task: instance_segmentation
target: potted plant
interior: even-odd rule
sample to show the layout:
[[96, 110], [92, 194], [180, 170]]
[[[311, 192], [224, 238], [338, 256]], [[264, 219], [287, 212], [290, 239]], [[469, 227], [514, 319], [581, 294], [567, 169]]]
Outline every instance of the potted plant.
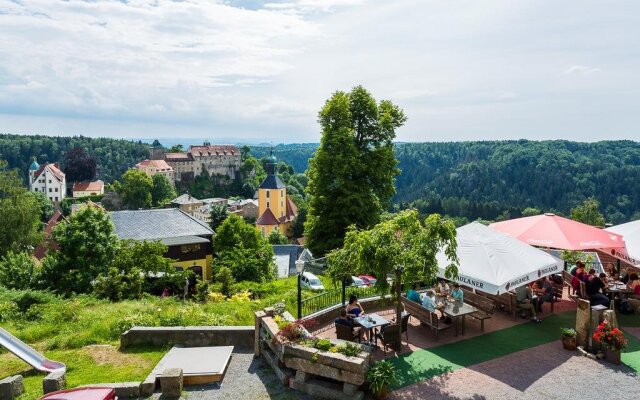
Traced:
[[621, 360], [621, 350], [627, 346], [628, 341], [624, 337], [623, 332], [617, 328], [613, 328], [607, 320], [605, 320], [598, 325], [593, 335], [593, 340], [599, 343], [604, 349], [605, 359], [610, 362], [616, 364], [620, 364]]
[[386, 399], [388, 392], [388, 386], [396, 382], [395, 373], [396, 375], [396, 370], [393, 364], [388, 360], [383, 360], [375, 363], [368, 371], [367, 377], [371, 391], [376, 395], [378, 399]]
[[571, 328], [561, 328], [562, 342], [564, 349], [569, 350], [576, 350], [577, 347], [576, 342], [576, 337], [577, 333], [575, 329]]

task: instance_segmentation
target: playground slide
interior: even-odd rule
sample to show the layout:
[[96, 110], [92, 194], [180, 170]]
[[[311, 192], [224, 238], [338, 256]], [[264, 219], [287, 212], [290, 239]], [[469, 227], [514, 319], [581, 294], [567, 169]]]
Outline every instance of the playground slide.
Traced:
[[9, 351], [41, 372], [51, 372], [59, 370], [66, 370], [66, 366], [62, 363], [49, 360], [36, 351], [31, 347], [12, 335], [4, 329], [0, 328], [0, 346], [4, 347]]

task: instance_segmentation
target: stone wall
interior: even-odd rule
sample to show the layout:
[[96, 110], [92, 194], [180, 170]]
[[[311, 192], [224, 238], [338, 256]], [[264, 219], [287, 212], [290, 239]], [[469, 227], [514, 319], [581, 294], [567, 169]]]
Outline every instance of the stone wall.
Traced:
[[140, 345], [171, 345], [180, 344], [188, 347], [207, 346], [226, 346], [253, 347], [255, 330], [255, 326], [215, 326], [211, 327], [135, 327], [122, 334], [120, 340], [120, 348], [125, 349], [128, 347]]

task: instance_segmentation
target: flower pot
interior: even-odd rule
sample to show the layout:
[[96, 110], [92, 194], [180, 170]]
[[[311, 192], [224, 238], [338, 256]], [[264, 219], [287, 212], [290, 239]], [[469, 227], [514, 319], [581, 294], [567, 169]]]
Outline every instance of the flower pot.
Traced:
[[612, 349], [611, 349], [607, 347], [604, 349], [605, 359], [605, 360], [613, 364], [620, 364], [621, 362], [621, 354], [620, 350]]
[[388, 387], [389, 386], [385, 385], [380, 389], [382, 390], [378, 393], [377, 397], [379, 400], [383, 400], [387, 399], [388, 395]]
[[577, 347], [576, 341], [576, 337], [570, 336], [563, 336], [562, 339], [562, 343], [565, 350], [568, 350], [575, 351]]

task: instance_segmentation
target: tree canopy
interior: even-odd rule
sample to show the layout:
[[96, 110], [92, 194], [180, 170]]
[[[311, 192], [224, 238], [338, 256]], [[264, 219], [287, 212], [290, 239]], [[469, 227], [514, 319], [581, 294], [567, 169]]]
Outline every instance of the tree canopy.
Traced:
[[239, 281], [247, 280], [261, 282], [270, 280], [275, 277], [275, 265], [273, 261], [274, 253], [270, 244], [256, 229], [254, 225], [249, 224], [236, 214], [230, 214], [218, 228], [213, 241], [216, 257], [214, 264], [216, 268], [226, 267], [231, 270], [234, 280]]
[[591, 197], [587, 199], [581, 204], [577, 206], [571, 210], [571, 219], [586, 224], [600, 227], [604, 227], [605, 223], [605, 218], [601, 213], [599, 209], [599, 202], [595, 198]]
[[120, 181], [116, 181], [113, 186], [122, 198], [123, 205], [130, 209], [149, 208], [152, 204], [152, 191], [154, 186], [152, 178], [142, 171], [137, 169], [130, 169], [123, 174]]
[[378, 222], [380, 213], [389, 206], [394, 192], [394, 177], [400, 172], [396, 167], [397, 161], [393, 153], [393, 141], [395, 137], [395, 130], [404, 124], [406, 117], [400, 108], [385, 100], [377, 102], [366, 89], [358, 85], [349, 93], [338, 91], [327, 100], [318, 117], [322, 132], [321, 143], [310, 163], [308, 172], [309, 182], [307, 187], [308, 199], [308, 210], [305, 232], [308, 246], [314, 254], [321, 255], [341, 246], [347, 227], [354, 225], [359, 229], [369, 228]]
[[82, 147], [74, 147], [65, 154], [64, 167], [64, 172], [66, 175], [67, 182], [78, 182], [89, 181], [95, 178], [97, 165], [95, 160], [87, 154]]
[[165, 175], [161, 174], [156, 174], [152, 176], [152, 188], [151, 192], [152, 204], [157, 207], [162, 206], [169, 201], [174, 199], [176, 196], [176, 191], [173, 185]]
[[211, 216], [211, 221], [210, 226], [212, 230], [216, 231], [217, 229], [227, 217], [229, 213], [225, 204], [213, 204], [211, 207], [210, 218]]
[[23, 185], [17, 170], [8, 170], [6, 161], [0, 160], [0, 258], [10, 251], [20, 252], [31, 250], [42, 240], [40, 219], [43, 215], [43, 210], [36, 196], [29, 193]]
[[[457, 246], [455, 225], [437, 214], [428, 215], [423, 224], [415, 210], [405, 210], [367, 230], [358, 230], [352, 225], [346, 233], [343, 247], [328, 253], [327, 258], [329, 267], [328, 272], [335, 280], [342, 280], [353, 275], [367, 274], [375, 276], [377, 280], [374, 286], [381, 293], [388, 293], [390, 286], [386, 276], [396, 275], [396, 301], [399, 306], [400, 286], [396, 273], [400, 268], [402, 280], [406, 283], [411, 283], [416, 281], [431, 282], [435, 279], [438, 269], [436, 255], [441, 248], [452, 263], [444, 267], [447, 279], [454, 279], [457, 275]], [[400, 321], [401, 310], [398, 310], [397, 321]]]

